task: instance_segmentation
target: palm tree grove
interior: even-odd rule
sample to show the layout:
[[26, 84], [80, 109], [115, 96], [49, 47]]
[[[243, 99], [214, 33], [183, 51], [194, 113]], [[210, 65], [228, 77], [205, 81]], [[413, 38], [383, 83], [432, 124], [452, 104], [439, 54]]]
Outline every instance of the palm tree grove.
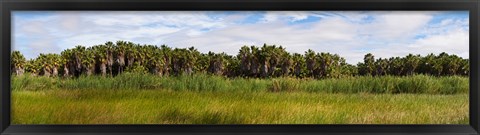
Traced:
[[302, 53], [288, 53], [284, 47], [275, 45], [251, 46], [241, 46], [237, 55], [210, 52], [202, 53], [193, 47], [185, 48], [173, 48], [166, 45], [142, 45], [124, 41], [117, 41], [89, 47], [79, 46], [64, 50], [59, 54], [42, 54], [28, 61], [20, 51], [13, 51], [11, 55], [12, 90], [13, 102], [13, 123], [18, 124], [468, 124], [469, 60], [456, 55], [443, 52], [438, 54], [431, 53], [425, 56], [410, 54], [401, 57], [379, 58], [370, 53], [364, 55], [363, 61], [355, 65], [349, 64], [341, 55], [309, 49]]
[[288, 77], [321, 79], [350, 77], [355, 76], [408, 76], [420, 74], [435, 76], [469, 76], [469, 61], [453, 54], [450, 55], [444, 52], [439, 54], [431, 54], [424, 56], [409, 54], [403, 57], [380, 58], [376, 59], [374, 54], [369, 53], [364, 56], [364, 62], [353, 65], [346, 63], [344, 58], [336, 54], [308, 50], [303, 54], [287, 52], [282, 46], [271, 45], [255, 46], [242, 46], [237, 55], [233, 56], [222, 53], [201, 53], [193, 47], [187, 48], [173, 48], [163, 45], [159, 47], [154, 45], [142, 45], [124, 41], [117, 41], [116, 43], [108, 42], [103, 45], [96, 45], [91, 47], [77, 46], [63, 51], [59, 54], [41, 54], [35, 59], [28, 60], [18, 51], [13, 51], [11, 56], [12, 74], [21, 75], [26, 72], [34, 76], [59, 77], [73, 77], [97, 75], [111, 77], [127, 72], [134, 72], [149, 73], [159, 76], [165, 76], [202, 73], [228, 77], [261, 78]]

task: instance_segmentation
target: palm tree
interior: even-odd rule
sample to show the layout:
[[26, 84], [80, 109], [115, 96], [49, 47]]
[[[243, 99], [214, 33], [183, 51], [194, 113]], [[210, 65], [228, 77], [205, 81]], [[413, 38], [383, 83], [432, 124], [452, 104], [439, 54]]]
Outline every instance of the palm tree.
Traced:
[[328, 53], [330, 56], [332, 60], [328, 68], [328, 77], [339, 78], [341, 75], [341, 67], [344, 62], [345, 64], [345, 59], [341, 58], [338, 54], [333, 54], [333, 55]]
[[305, 65], [305, 59], [302, 55], [298, 53], [294, 53], [293, 56], [293, 65], [295, 66], [294, 69], [294, 73], [296, 77], [301, 77], [302, 69]]
[[188, 59], [189, 57], [187, 64], [188, 65], [187, 68], [187, 73], [189, 74], [193, 74], [193, 72], [197, 72], [193, 70], [196, 69], [198, 69], [195, 64], [196, 64], [199, 58], [201, 53], [195, 48], [193, 46], [188, 48], [189, 52]]
[[419, 64], [420, 60], [419, 55], [416, 55], [410, 54], [406, 56], [404, 60], [405, 60], [405, 66], [406, 74], [409, 75], [413, 75], [415, 70]]
[[276, 45], [272, 45], [274, 46], [267, 46], [269, 49], [268, 53], [270, 53], [270, 58], [268, 62], [268, 76], [273, 76], [275, 73], [277, 67], [280, 63], [281, 57], [283, 52], [285, 52], [284, 48], [280, 46], [280, 47], [277, 48]]
[[273, 52], [273, 48], [270, 47], [265, 44], [264, 44], [261, 49], [260, 55], [259, 59], [261, 67], [260, 65], [260, 69], [261, 75], [263, 77], [267, 77], [269, 72], [269, 62], [272, 57]]
[[460, 69], [458, 70], [458, 74], [463, 75], [469, 75], [469, 60], [467, 59], [462, 59], [460, 63]]
[[193, 64], [196, 63], [196, 58], [194, 58], [193, 50], [194, 51], [196, 51], [192, 48], [190, 48], [188, 49], [184, 48], [180, 49], [180, 48], [176, 48], [173, 50], [172, 57], [172, 61], [174, 73], [177, 75], [185, 73], [186, 74], [192, 74], [193, 72]]
[[95, 52], [92, 47], [90, 47], [86, 49], [81, 58], [81, 62], [83, 66], [83, 72], [88, 76], [92, 75], [95, 71]]
[[209, 52], [209, 54], [211, 57], [209, 64], [208, 71], [213, 74], [216, 75], [223, 75], [224, 72], [225, 60], [224, 60], [226, 55], [225, 53], [217, 54], [215, 54], [211, 52]]
[[458, 56], [454, 55], [450, 55], [447, 59], [448, 59], [448, 64], [447, 62], [448, 66], [447, 66], [448, 71], [448, 75], [456, 75], [458, 70], [460, 69], [461, 65], [461, 60]]
[[148, 52], [151, 45], [141, 45], [137, 44], [136, 47], [137, 45], [136, 50], [137, 48], [137, 54], [135, 55], [135, 59], [134, 63], [138, 63], [138, 64], [143, 66], [148, 64], [147, 63], [149, 58], [150, 57], [152, 56], [148, 56], [149, 53]]
[[85, 47], [79, 45], [77, 46], [72, 50], [73, 54], [73, 62], [74, 68], [73, 66], [75, 72], [73, 74], [77, 77], [81, 74], [83, 69], [81, 68], [83, 68], [82, 63], [82, 58], [84, 54], [83, 54], [85, 51]]
[[136, 58], [136, 57], [140, 57], [137, 55], [141, 55], [139, 51], [140, 50], [138, 45], [134, 44], [131, 42], [127, 42], [125, 46], [126, 48], [126, 53], [125, 55], [127, 59], [127, 67], [131, 67], [133, 65]]
[[255, 46], [251, 46], [250, 49], [251, 47], [251, 53], [252, 53], [250, 69], [251, 71], [250, 76], [257, 77], [259, 76], [259, 68], [261, 64], [260, 62], [261, 52], [259, 48]]
[[33, 76], [37, 76], [39, 73], [41, 66], [40, 68], [40, 63], [38, 62], [38, 58], [36, 59], [32, 59], [27, 61], [25, 65], [25, 71], [29, 73]]
[[102, 76], [106, 76], [107, 74], [107, 65], [108, 61], [107, 50], [107, 46], [103, 45], [99, 45], [92, 47], [92, 51], [93, 51], [95, 55], [95, 59], [99, 65], [99, 68]]
[[321, 78], [330, 77], [331, 75], [332, 70], [330, 69], [334, 61], [333, 60], [332, 55], [328, 53], [323, 53], [323, 52], [321, 53], [316, 55], [317, 61], [319, 63], [319, 67], [316, 68], [317, 72], [316, 70], [317, 73], [315, 73], [317, 77], [317, 78]]
[[245, 76], [241, 74], [240, 64], [241, 60], [236, 57], [235, 57], [228, 55], [224, 55], [225, 62], [223, 63], [225, 64], [224, 75], [228, 77]]
[[114, 46], [113, 42], [109, 42], [111, 41], [105, 43], [106, 51], [107, 63], [107, 67], [109, 74], [109, 75], [113, 75], [113, 71], [114, 57], [115, 46]]
[[15, 72], [15, 75], [21, 75], [23, 74], [25, 70], [24, 70], [26, 62], [27, 62], [24, 56], [18, 51], [13, 51], [11, 55], [11, 68], [14, 74]]
[[115, 63], [116, 63], [118, 68], [117, 69], [118, 74], [122, 73], [124, 71], [125, 65], [125, 54], [128, 48], [127, 47], [127, 43], [124, 41], [117, 41], [116, 43], [115, 50], [115, 54], [116, 58]]
[[343, 77], [355, 76], [358, 75], [358, 68], [356, 66], [342, 62], [341, 67], [341, 73]]
[[305, 52], [305, 56], [307, 69], [307, 75], [313, 77], [314, 75], [314, 71], [316, 67], [316, 63], [315, 52], [313, 50], [309, 49], [309, 50]]
[[282, 56], [282, 64], [281, 68], [282, 72], [282, 76], [289, 76], [292, 66], [294, 63], [294, 62], [291, 55], [289, 53], [285, 52], [284, 52]]
[[210, 64], [210, 60], [213, 54], [209, 54], [212, 53], [210, 52], [207, 54], [203, 54], [205, 53], [200, 54], [198, 60], [196, 62], [194, 71], [195, 69], [195, 71], [200, 73], [204, 73], [208, 72], [209, 64]]
[[214, 68], [213, 70], [214, 66], [215, 58], [215, 53], [210, 51], [205, 55], [205, 59], [207, 62], [207, 72], [210, 73], [214, 73]]
[[389, 64], [387, 59], [378, 58], [380, 59], [377, 59], [375, 63], [376, 67], [376, 71], [375, 75], [380, 76], [386, 75], [387, 73], [387, 71]]
[[156, 46], [148, 46], [145, 51], [146, 58], [148, 59], [147, 62], [149, 66], [148, 66], [151, 70], [153, 74], [160, 76], [164, 75], [163, 74], [163, 71], [165, 63], [163, 54], [160, 49]]
[[39, 62], [41, 70], [40, 74], [47, 77], [50, 77], [51, 73], [52, 66], [51, 63], [52, 63], [49, 56], [46, 54], [40, 53], [39, 57], [37, 57], [37, 61]]
[[57, 77], [59, 74], [58, 70], [59, 68], [62, 64], [63, 63], [60, 55], [56, 54], [48, 54], [49, 59], [48, 57], [50, 64], [51, 62], [52, 68], [52, 76]]
[[252, 56], [251, 51], [250, 53], [250, 48], [247, 46], [242, 46], [237, 56], [237, 58], [241, 60], [241, 65], [240, 63], [241, 69], [241, 74], [244, 75], [248, 75], [250, 72], [251, 64], [250, 60]]
[[163, 70], [162, 68], [163, 73], [162, 74], [166, 76], [168, 76], [170, 72], [171, 59], [172, 55], [172, 49], [169, 47], [165, 45], [161, 45], [160, 49], [162, 50], [160, 50], [162, 57], [163, 55], [163, 63], [164, 61]]
[[74, 65], [74, 61], [72, 59], [74, 58], [73, 51], [74, 50], [68, 49], [67, 49], [61, 52], [61, 63], [63, 67], [63, 75], [64, 77], [68, 77], [72, 75], [70, 74], [74, 74], [75, 70]]
[[373, 74], [375, 70], [375, 65], [374, 63], [375, 59], [373, 55], [374, 54], [369, 53], [364, 56], [364, 60], [366, 71], [368, 75], [373, 75]]
[[176, 76], [177, 75], [181, 74], [182, 69], [180, 68], [182, 68], [181, 63], [182, 65], [182, 49], [175, 48], [172, 52], [172, 66], [173, 72]]
[[429, 74], [433, 75], [434, 73], [433, 64], [435, 60], [435, 56], [436, 57], [433, 53], [431, 53], [426, 56], [422, 58], [420, 63], [422, 63], [419, 66], [419, 73], [428, 74]]

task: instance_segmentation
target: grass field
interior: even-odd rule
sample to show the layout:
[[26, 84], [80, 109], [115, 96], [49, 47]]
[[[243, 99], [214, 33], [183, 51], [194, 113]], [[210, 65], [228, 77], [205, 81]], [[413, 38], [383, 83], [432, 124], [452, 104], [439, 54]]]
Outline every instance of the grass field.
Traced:
[[156, 90], [123, 90], [119, 91], [111, 90], [49, 90], [47, 91], [21, 91], [13, 93], [13, 124], [20, 124], [146, 124], [243, 124], [336, 124], [354, 123], [361, 124], [365, 123], [414, 124], [468, 124], [468, 95], [464, 94], [449, 95], [403, 94], [394, 95], [388, 94], [316, 94], [300, 92], [296, 93], [243, 93], [221, 92], [180, 92]]
[[360, 77], [340, 79], [314, 80], [304, 80], [288, 78], [274, 79], [231, 79], [202, 75], [190, 77], [158, 77], [133, 74], [113, 78], [91, 77], [84, 77], [76, 79], [66, 79], [35, 77], [14, 77], [12, 83], [12, 124], [19, 124], [468, 124], [468, 78], [462, 77], [442, 77], [438, 78], [427, 76], [397, 77]]

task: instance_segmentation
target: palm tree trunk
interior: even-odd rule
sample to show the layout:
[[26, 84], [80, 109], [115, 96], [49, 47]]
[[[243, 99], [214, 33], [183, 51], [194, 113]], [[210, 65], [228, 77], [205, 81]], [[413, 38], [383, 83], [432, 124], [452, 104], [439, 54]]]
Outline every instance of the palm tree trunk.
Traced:
[[53, 77], [57, 77], [58, 75], [58, 68], [57, 67], [53, 67], [52, 71], [52, 75]]
[[314, 76], [314, 72], [315, 62], [312, 60], [307, 60], [307, 65], [308, 73], [310, 76]]
[[162, 74], [161, 67], [154, 67], [152, 73], [153, 71], [153, 74], [158, 76], [162, 76]]
[[301, 70], [301, 65], [300, 64], [296, 64], [295, 69], [295, 74], [298, 78], [300, 76]]
[[110, 54], [108, 54], [107, 59], [107, 69], [109, 73], [109, 75], [113, 75], [113, 56]]
[[191, 75], [193, 72], [192, 68], [191, 67], [187, 67], [186, 69], [185, 67], [185, 72], [187, 75]]
[[168, 58], [168, 57], [165, 56], [163, 60], [164, 60], [164, 64], [161, 71], [164, 72], [162, 74], [166, 76], [170, 75], [169, 74], [170, 68], [169, 70], [170, 62]]
[[102, 76], [106, 76], [107, 74], [107, 68], [106, 63], [101, 63], [100, 66], [100, 68]]
[[129, 65], [129, 67], [133, 65], [134, 61], [134, 58], [128, 58], [127, 65], [128, 67]]
[[269, 76], [273, 76], [277, 65], [276, 64], [275, 62], [273, 65], [272, 63], [269, 67], [268, 74]]
[[94, 66], [90, 67], [87, 67], [85, 68], [86, 70], [85, 69], [87, 76], [91, 76], [94, 72], [95, 71], [94, 68], [95, 70]]
[[251, 76], [257, 76], [258, 72], [259, 64], [258, 62], [252, 62], [251, 66], [250, 70], [251, 68]]
[[69, 70], [66, 64], [63, 69], [64, 75], [64, 77], [68, 77], [69, 75]]
[[268, 65], [266, 61], [264, 62], [263, 62], [261, 67], [262, 77], [267, 77], [268, 73]]
[[14, 70], [15, 74], [18, 76], [22, 75], [24, 73], [24, 69], [20, 67], [15, 67]]
[[223, 71], [223, 65], [221, 61], [216, 61], [214, 64], [214, 74], [217, 75], [222, 75], [223, 73], [222, 69]]
[[249, 74], [250, 69], [251, 65], [246, 56], [242, 56], [241, 65], [242, 74], [245, 75]]
[[25, 71], [25, 69], [21, 67], [20, 68], [19, 75], [23, 75]]
[[122, 73], [125, 65], [125, 59], [123, 55], [118, 55], [116, 62], [117, 62], [118, 66], [118, 70], [117, 73], [118, 71], [117, 75], [118, 74]]
[[286, 64], [282, 66], [282, 70], [283, 76], [288, 76], [290, 71], [289, 72], [289, 68], [290, 66]]
[[43, 75], [47, 77], [50, 77], [51, 73], [50, 73], [49, 69], [45, 68], [43, 68]]

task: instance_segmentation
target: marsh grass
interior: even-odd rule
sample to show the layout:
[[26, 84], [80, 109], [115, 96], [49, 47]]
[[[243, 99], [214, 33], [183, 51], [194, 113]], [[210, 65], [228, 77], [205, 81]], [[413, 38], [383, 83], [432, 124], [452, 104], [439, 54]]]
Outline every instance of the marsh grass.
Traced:
[[311, 93], [305, 92], [285, 93], [257, 92], [253, 93], [243, 92], [215, 92], [201, 91], [203, 92], [160, 90], [46, 90], [42, 91], [13, 91], [12, 106], [12, 123], [17, 124], [468, 124], [468, 94], [441, 95], [421, 94], [346, 94], [324, 93]]
[[203, 74], [199, 74], [191, 76], [182, 76], [160, 77], [148, 74], [123, 74], [115, 77], [83, 76], [75, 79], [22, 76], [13, 76], [12, 81], [12, 124], [19, 124], [468, 124], [468, 78], [459, 76], [439, 77], [420, 75], [404, 77], [385, 76], [379, 77], [362, 76], [337, 79], [325, 79], [321, 80], [288, 78], [290, 77], [261, 79], [245, 78], [228, 78]]
[[278, 78], [257, 79], [253, 78], [227, 78], [220, 76], [215, 76], [204, 74], [160, 77], [149, 74], [140, 74], [127, 73], [114, 77], [108, 77], [92, 76], [88, 77], [84, 76], [72, 79], [39, 77], [32, 77], [27, 75], [14, 77], [12, 79], [12, 91], [30, 91], [60, 89], [65, 90], [92, 89], [109, 90], [132, 89], [136, 90], [141, 89], [166, 89], [176, 91], [213, 91], [217, 92], [221, 91], [252, 92], [266, 91], [273, 92], [312, 92], [335, 93], [390, 93], [394, 94], [403, 93], [434, 94], [449, 94], [468, 93], [469, 89], [469, 79], [466, 77], [455, 76], [437, 77], [422, 75], [408, 76], [404, 77], [388, 76], [375, 77], [369, 76], [363, 76], [334, 79], [324, 79], [320, 80], [310, 79], [299, 79], [286, 77]]

